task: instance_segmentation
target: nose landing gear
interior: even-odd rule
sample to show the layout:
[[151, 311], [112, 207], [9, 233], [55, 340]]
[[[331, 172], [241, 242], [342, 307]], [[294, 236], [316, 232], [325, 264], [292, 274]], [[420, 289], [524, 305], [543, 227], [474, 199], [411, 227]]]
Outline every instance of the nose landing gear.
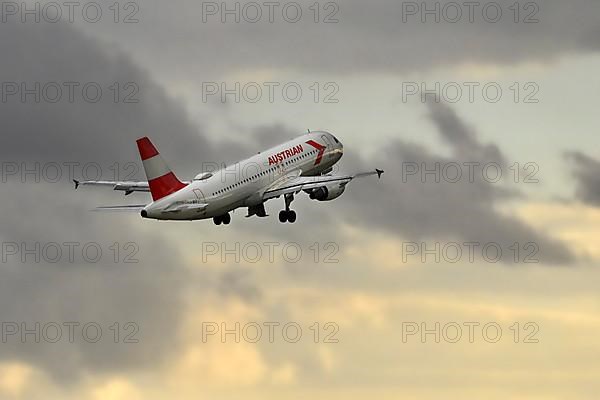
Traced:
[[279, 216], [279, 221], [282, 223], [288, 222], [293, 224], [296, 220], [297, 216], [295, 211], [291, 210], [290, 209], [290, 205], [294, 199], [294, 195], [291, 193], [289, 193], [284, 195], [285, 201], [285, 210], [280, 211]]

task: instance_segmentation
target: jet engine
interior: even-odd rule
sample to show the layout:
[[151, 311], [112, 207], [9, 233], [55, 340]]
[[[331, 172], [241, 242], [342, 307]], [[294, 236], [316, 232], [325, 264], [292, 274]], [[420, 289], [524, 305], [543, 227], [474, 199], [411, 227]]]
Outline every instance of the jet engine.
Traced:
[[333, 184], [331, 185], [323, 186], [318, 188], [312, 189], [308, 192], [310, 199], [321, 201], [329, 201], [337, 198], [342, 195], [345, 190], [345, 185], [341, 184]]

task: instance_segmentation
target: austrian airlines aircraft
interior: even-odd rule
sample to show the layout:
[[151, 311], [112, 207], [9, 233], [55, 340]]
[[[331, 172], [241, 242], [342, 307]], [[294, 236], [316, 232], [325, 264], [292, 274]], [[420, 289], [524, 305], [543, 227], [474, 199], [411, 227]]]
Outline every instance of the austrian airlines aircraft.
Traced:
[[347, 184], [354, 178], [376, 174], [380, 179], [383, 171], [378, 170], [351, 175], [331, 175], [333, 167], [343, 155], [343, 146], [335, 136], [326, 132], [311, 132], [211, 174], [206, 172], [198, 174], [191, 182], [181, 182], [169, 168], [151, 141], [146, 137], [136, 140], [147, 178], [147, 182], [103, 181], [74, 181], [76, 190], [80, 185], [94, 185], [109, 186], [128, 195], [134, 192], [150, 192], [153, 200], [151, 204], [103, 207], [98, 208], [105, 210], [139, 210], [143, 218], [162, 220], [196, 220], [212, 218], [216, 225], [231, 223], [230, 212], [241, 207], [248, 207], [248, 216], [267, 217], [264, 204], [267, 200], [284, 195], [285, 209], [279, 213], [279, 222], [296, 222], [296, 214], [290, 207], [295, 195], [303, 191], [312, 199], [319, 201], [333, 200], [343, 193]]

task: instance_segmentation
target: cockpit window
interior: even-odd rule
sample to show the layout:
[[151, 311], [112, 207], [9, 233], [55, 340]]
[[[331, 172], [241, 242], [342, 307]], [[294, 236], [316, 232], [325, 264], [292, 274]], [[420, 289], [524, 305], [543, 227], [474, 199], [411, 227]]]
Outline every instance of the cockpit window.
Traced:
[[336, 143], [340, 143], [338, 139], [333, 135], [331, 135], [333, 139], [334, 139]]

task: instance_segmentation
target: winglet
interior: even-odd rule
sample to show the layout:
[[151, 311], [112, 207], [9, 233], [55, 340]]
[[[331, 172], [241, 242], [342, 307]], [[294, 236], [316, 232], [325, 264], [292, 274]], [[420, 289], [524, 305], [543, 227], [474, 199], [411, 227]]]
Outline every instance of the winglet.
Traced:
[[77, 190], [80, 184], [80, 182], [78, 180], [74, 179], [73, 180], [73, 181], [75, 185], [75, 190]]
[[378, 173], [378, 177], [380, 180], [382, 173], [383, 175], [384, 171], [379, 169], [376, 169], [377, 175]]

